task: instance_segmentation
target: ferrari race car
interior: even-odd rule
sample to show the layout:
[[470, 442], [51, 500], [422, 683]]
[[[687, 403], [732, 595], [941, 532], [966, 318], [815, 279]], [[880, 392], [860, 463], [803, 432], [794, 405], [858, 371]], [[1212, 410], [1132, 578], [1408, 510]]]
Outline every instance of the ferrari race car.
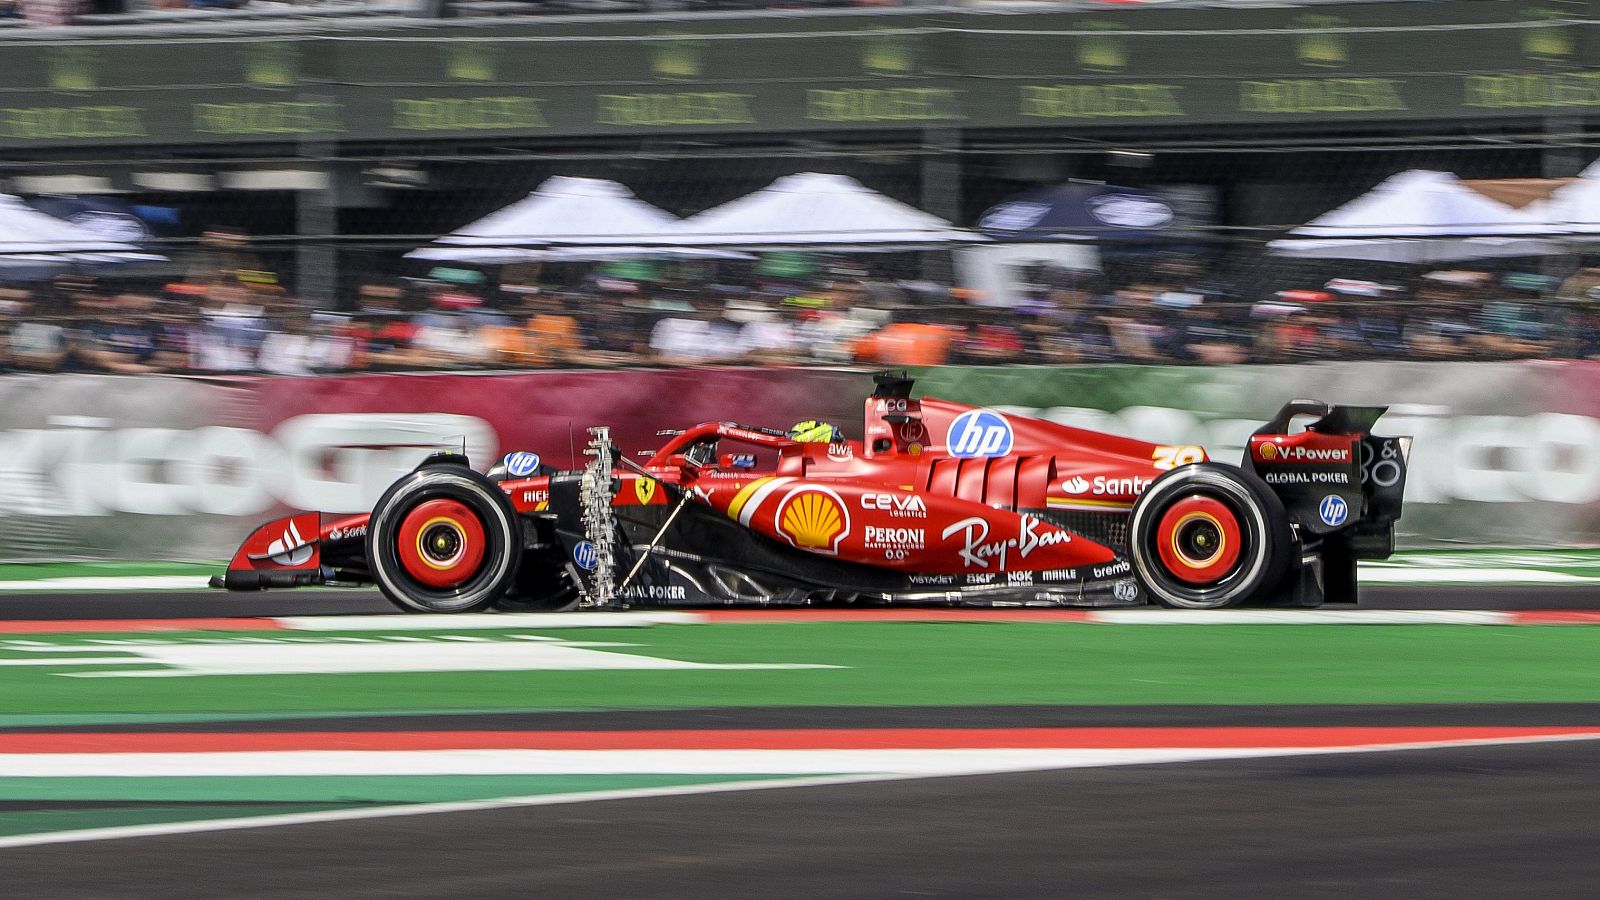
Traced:
[[1252, 436], [1240, 466], [1212, 461], [1199, 446], [1158, 445], [911, 394], [911, 379], [882, 373], [866, 400], [863, 440], [800, 441], [783, 431], [715, 421], [675, 432], [640, 464], [621, 455], [604, 427], [590, 428], [589, 462], [576, 470], [556, 470], [532, 452], [514, 452], [481, 475], [462, 454], [436, 453], [390, 487], [367, 515], [296, 514], [268, 523], [250, 534], [214, 586], [243, 590], [335, 583], [372, 583], [402, 609], [425, 612], [714, 605], [905, 604], [980, 606], [1124, 606], [1149, 602], [1190, 609], [1356, 600], [1355, 561], [1391, 555], [1411, 440], [1369, 433], [1384, 409], [1293, 400]]

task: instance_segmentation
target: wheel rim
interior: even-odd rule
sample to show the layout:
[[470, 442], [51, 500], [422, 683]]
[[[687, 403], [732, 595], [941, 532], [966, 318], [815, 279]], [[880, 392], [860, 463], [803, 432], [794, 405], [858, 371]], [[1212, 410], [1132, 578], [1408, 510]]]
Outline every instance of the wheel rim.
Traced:
[[1192, 495], [1174, 502], [1163, 511], [1155, 530], [1156, 549], [1165, 568], [1174, 578], [1194, 586], [1214, 585], [1225, 579], [1236, 567], [1243, 549], [1243, 531], [1234, 510], [1216, 498], [1202, 495]]
[[396, 533], [397, 554], [407, 575], [419, 583], [435, 589], [446, 589], [462, 585], [477, 573], [484, 559], [487, 542], [482, 521], [468, 506], [454, 500], [434, 499], [419, 504], [406, 513]]

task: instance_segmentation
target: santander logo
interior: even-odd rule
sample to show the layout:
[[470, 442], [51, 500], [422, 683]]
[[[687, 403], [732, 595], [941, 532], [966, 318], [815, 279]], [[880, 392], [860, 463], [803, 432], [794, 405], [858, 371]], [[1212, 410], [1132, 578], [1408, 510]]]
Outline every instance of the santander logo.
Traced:
[[279, 565], [292, 567], [302, 565], [310, 559], [313, 551], [312, 545], [306, 542], [298, 531], [295, 522], [291, 519], [283, 535], [270, 543], [267, 549], [270, 561]]

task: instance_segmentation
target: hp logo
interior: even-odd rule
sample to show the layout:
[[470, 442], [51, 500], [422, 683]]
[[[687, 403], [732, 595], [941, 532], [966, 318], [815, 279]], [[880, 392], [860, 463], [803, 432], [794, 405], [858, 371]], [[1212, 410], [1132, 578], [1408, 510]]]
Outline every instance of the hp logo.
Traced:
[[1348, 516], [1348, 504], [1341, 497], [1334, 495], [1327, 495], [1319, 503], [1318, 510], [1321, 520], [1330, 527], [1335, 527], [1344, 523]]
[[573, 561], [581, 568], [587, 571], [593, 571], [597, 563], [597, 551], [592, 543], [586, 540], [578, 543], [573, 549]]
[[949, 455], [959, 458], [973, 458], [1001, 456], [1011, 452], [1014, 436], [1011, 426], [999, 413], [984, 409], [975, 409], [962, 413], [952, 421], [947, 432], [945, 444]]
[[504, 461], [508, 474], [514, 477], [525, 477], [534, 472], [539, 468], [541, 460], [539, 455], [531, 452], [518, 451], [507, 455]]

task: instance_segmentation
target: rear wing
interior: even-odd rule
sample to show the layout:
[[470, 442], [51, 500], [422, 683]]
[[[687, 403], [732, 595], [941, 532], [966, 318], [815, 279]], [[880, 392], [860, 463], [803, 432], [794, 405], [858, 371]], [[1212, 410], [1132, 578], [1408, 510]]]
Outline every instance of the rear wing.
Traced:
[[[1370, 431], [1388, 407], [1331, 405], [1320, 401], [1299, 399], [1285, 404], [1275, 416], [1251, 436], [1242, 465], [1267, 483], [1280, 498], [1302, 537], [1311, 540], [1337, 535], [1357, 558], [1382, 559], [1394, 552], [1393, 523], [1401, 517], [1411, 438], [1379, 436]], [[1311, 417], [1302, 430], [1291, 432], [1296, 419]]]

